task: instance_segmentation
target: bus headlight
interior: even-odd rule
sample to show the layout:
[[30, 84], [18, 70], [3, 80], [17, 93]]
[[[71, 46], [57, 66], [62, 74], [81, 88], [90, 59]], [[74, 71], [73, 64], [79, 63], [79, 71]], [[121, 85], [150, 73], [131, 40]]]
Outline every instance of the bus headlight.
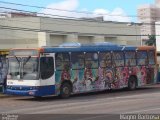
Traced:
[[32, 91], [31, 92], [30, 90], [29, 95], [34, 95], [36, 93]]

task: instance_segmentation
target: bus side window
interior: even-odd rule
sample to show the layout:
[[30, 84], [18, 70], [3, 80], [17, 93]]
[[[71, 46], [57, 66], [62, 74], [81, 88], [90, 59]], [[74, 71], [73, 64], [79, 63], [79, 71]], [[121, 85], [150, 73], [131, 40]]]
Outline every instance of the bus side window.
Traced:
[[98, 68], [98, 53], [94, 52], [93, 53], [89, 52], [91, 53], [86, 53], [85, 56], [85, 67], [88, 69], [94, 69]]
[[147, 51], [138, 51], [137, 54], [137, 64], [141, 66], [149, 64], [148, 63]]
[[115, 67], [120, 66], [124, 66], [124, 53], [119, 51], [115, 52], [113, 52], [112, 56], [113, 54], [113, 66]]
[[84, 67], [84, 53], [83, 52], [79, 53], [81, 52], [77, 53], [72, 53], [71, 55], [71, 59], [72, 69], [76, 69], [74, 70], [79, 69], [83, 69]]
[[149, 63], [150, 65], [154, 65], [155, 63], [155, 52], [153, 51], [149, 51], [148, 53], [148, 57]]
[[56, 59], [55, 57], [56, 61], [56, 70], [60, 70], [69, 69], [70, 67], [70, 60], [69, 53], [56, 53]]
[[102, 52], [100, 53], [99, 54], [99, 64], [101, 68], [104, 68], [109, 67], [109, 69], [112, 65], [111, 60], [111, 53], [109, 52]]
[[125, 54], [125, 65], [128, 66], [136, 66], [136, 55], [134, 51], [126, 51]]
[[41, 57], [40, 62], [40, 74], [42, 79], [47, 79], [51, 77], [54, 73], [54, 62], [53, 57]]

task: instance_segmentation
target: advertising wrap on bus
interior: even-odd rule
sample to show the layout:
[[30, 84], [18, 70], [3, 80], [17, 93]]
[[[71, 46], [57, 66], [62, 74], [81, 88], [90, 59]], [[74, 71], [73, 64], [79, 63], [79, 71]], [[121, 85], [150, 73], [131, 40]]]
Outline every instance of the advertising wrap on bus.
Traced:
[[154, 47], [141, 47], [123, 46], [108, 44], [82, 45], [78, 44], [78, 46], [70, 47], [72, 46], [64, 47], [43, 47], [39, 49], [27, 50], [29, 49], [17, 50], [12, 49], [8, 58], [9, 64], [6, 93], [8, 94], [25, 95], [37, 97], [52, 95], [59, 95], [63, 98], [66, 98], [73, 94], [89, 92], [106, 90], [111, 89], [117, 89], [126, 88], [133, 90], [141, 86], [157, 83], [157, 68], [156, 51]]

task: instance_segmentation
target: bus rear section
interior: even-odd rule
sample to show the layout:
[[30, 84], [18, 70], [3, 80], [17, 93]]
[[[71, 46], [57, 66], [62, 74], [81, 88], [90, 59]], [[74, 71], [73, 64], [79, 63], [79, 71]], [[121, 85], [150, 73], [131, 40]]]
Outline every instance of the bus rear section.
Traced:
[[7, 87], [5, 93], [8, 94], [16, 95], [29, 96], [34, 96], [36, 97], [49, 95], [53, 95], [55, 94], [54, 75], [54, 54], [42, 54], [40, 53], [44, 50], [40, 49], [14, 49], [10, 51], [8, 58], [9, 67], [8, 71], [7, 80]]

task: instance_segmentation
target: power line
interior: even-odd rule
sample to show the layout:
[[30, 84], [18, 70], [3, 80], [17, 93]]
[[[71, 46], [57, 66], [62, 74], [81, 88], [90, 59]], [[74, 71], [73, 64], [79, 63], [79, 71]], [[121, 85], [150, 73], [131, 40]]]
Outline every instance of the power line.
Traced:
[[94, 13], [88, 12], [76, 11], [64, 10], [60, 9], [50, 8], [39, 6], [28, 5], [17, 3], [8, 2], [0, 1], [0, 3], [8, 4], [22, 6], [31, 7], [36, 8], [40, 8], [54, 10], [61, 11], [72, 12], [77, 13], [81, 13], [92, 14]]
[[[94, 15], [94, 14], [97, 15], [104, 15], [113, 16], [128, 17], [136, 17], [137, 18], [142, 16], [132, 15], [128, 15], [126, 16], [122, 15], [118, 15], [104, 14], [97, 14], [92, 12], [82, 11], [68, 10], [63, 10], [65, 9], [61, 10], [63, 9], [49, 8], [40, 6], [30, 5], [22, 4], [18, 3], [8, 2], [0, 1], [0, 3], [14, 5], [20, 6], [31, 7], [36, 8], [47, 9], [59, 11], [71, 12], [74, 13], [72, 12], [77, 13], [89, 14]], [[66, 17], [68, 16], [61, 16], [55, 15], [53, 16], [62, 17]], [[148, 16], [143, 16], [143, 18], [151, 18]], [[68, 17], [70, 18], [76, 18], [74, 17]], [[51, 14], [46, 14], [47, 15], [53, 15]], [[160, 18], [160, 17], [153, 17], [156, 18]], [[39, 13], [41, 14], [45, 14], [45, 13]]]
[[[0, 3], [8, 4], [22, 6], [31, 7], [36, 8], [40, 8], [53, 10], [60, 11], [70, 12], [75, 13], [79, 13], [88, 14], [92, 14], [92, 15], [96, 13], [84, 11], [79, 11], [71, 10], [73, 11], [69, 10], [63, 10], [65, 9], [61, 10], [63, 9], [50, 8], [39, 6], [29, 5], [17, 3], [9, 2], [0, 1]], [[102, 14], [104, 15], [117, 16], [123, 16], [121, 15], [114, 15], [106, 14]], [[103, 15], [101, 14], [95, 14], [98, 15]], [[122, 17], [126, 17], [128, 16], [124, 16]], [[133, 15], [132, 17], [134, 17]]]
[[[49, 8], [40, 6], [30, 5], [22, 4], [18, 3], [8, 2], [0, 1], [0, 3], [7, 4], [15, 5], [20, 6], [30, 7], [37, 8], [47, 9], [59, 11], [71, 12], [74, 13], [72, 12], [77, 13], [89, 14], [94, 15], [94, 14], [97, 15], [104, 15], [113, 16], [128, 17], [136, 17], [137, 18], [142, 16], [132, 15], [123, 16], [125, 15], [118, 15], [104, 14], [98, 14], [91, 12], [81, 11], [77, 11], [71, 10], [73, 11], [69, 10], [63, 10], [65, 9], [61, 10], [63, 9]], [[148, 16], [143, 16], [143, 18], [151, 18]], [[68, 17], [66, 16], [59, 16], [61, 17]], [[52, 14], [46, 14], [48, 15], [54, 15]], [[45, 14], [46, 13], [39, 13], [41, 14]], [[156, 18], [160, 18], [160, 17], [153, 17]], [[74, 18], [76, 17], [72, 17], [70, 18]], [[56, 15], [57, 16], [58, 18], [58, 15]]]
[[[68, 21], [68, 18], [72, 20], [79, 21], [94, 22], [102, 23], [109, 22], [116, 23], [114, 24], [121, 23], [125, 23], [125, 24], [129, 22], [123, 22], [109, 21], [102, 21], [94, 20], [94, 18], [90, 20], [88, 20], [77, 18], [75, 20], [75, 17], [69, 17], [56, 15], [41, 13], [38, 14], [45, 15], [46, 15], [46, 16], [32, 16], [35, 17], [40, 17], [47, 18], [51, 18], [53, 17], [45, 17], [47, 16], [47, 15], [52, 16], [55, 18], [53, 19], [57, 19], [54, 17], [60, 17], [58, 18], [65, 19], [67, 18]], [[23, 10], [15, 9], [4, 7], [0, 7], [1, 8], [7, 9], [8, 10], [12, 10], [20, 12], [31, 13], [31, 14], [36, 12], [27, 11]], [[152, 26], [156, 25], [160, 25], [159, 24], [149, 23], [143, 23], [143, 25], [154, 25]], [[138, 25], [140, 23], [133, 23]], [[1, 12], [4, 13], [9, 13], [7, 12]]]
[[[18, 27], [4, 26], [0, 25], [0, 29], [15, 30], [25, 31], [34, 32], [41, 32], [52, 33], [65, 34], [63, 35], [67, 34], [71, 34], [84, 35], [96, 35], [107, 36], [105, 37], [110, 36], [149, 36], [147, 35], [142, 35], [138, 34], [134, 35], [128, 34], [103, 34], [91, 33], [87, 33], [73, 32], [60, 31], [48, 30], [34, 29], [26, 28]], [[156, 36], [160, 36], [160, 35], [156, 35]]]
[[[30, 11], [27, 11], [15, 9], [4, 7], [0, 7], [1, 8], [13, 10], [21, 12], [34, 13]], [[96, 20], [93, 21], [92, 22], [105, 23], [104, 21], [94, 21]], [[155, 24], [148, 23], [142, 23], [144, 24], [153, 25]], [[41, 13], [44, 15], [49, 15], [47, 14]], [[116, 24], [119, 22], [112, 22]], [[87, 21], [87, 22], [91, 22], [92, 21]], [[119, 28], [121, 27], [117, 27], [115, 28]], [[74, 25], [72, 24], [71, 24], [72, 26]], [[96, 26], [96, 27], [100, 27], [98, 26]], [[136, 22], [135, 25], [137, 24]], [[128, 27], [123, 27], [126, 28]], [[83, 19], [82, 21], [84, 21]], [[159, 25], [158, 23], [157, 25]], [[143, 36], [142, 34], [141, 36]], [[62, 16], [61, 15], [61, 17], [62, 17]], [[63, 17], [64, 17], [64, 16], [63, 15]], [[85, 19], [85, 21], [86, 21], [86, 20]], [[93, 27], [93, 26], [92, 25], [92, 27]], [[101, 27], [102, 27], [102, 26], [101, 25]], [[112, 27], [113, 29], [113, 26]], [[93, 33], [92, 32], [92, 34], [93, 34]], [[146, 35], [145, 34], [145, 36], [146, 36]], [[95, 27], [95, 26], [94, 26], [94, 27]]]
[[[14, 30], [26, 31], [35, 32], [40, 32], [53, 33], [66, 34], [70, 34], [87, 35], [98, 35], [107, 36], [105, 37], [110, 36], [149, 36], [147, 35], [142, 35], [134, 34], [136, 35], [124, 34], [105, 34], [89, 33], [72, 32], [61, 31], [47, 30], [36, 29], [26, 28], [17, 27], [5, 26], [0, 25], [0, 27], [1, 29]], [[72, 17], [57, 15], [42, 13], [38, 13], [40, 15], [44, 15], [40, 17], [44, 17], [46, 18], [46, 16], [58, 17], [62, 19], [64, 19], [65, 18], [74, 20], [79, 21], [95, 22], [100, 23], [107, 23], [103, 21], [90, 20], [86, 20], [80, 19], [76, 17]], [[49, 9], [53, 10], [62, 11], [70, 12], [81, 13], [89, 14], [93, 14], [95, 13], [87, 12], [71, 11], [66, 10], [62, 10], [58, 9], [48, 8], [37, 6], [27, 5], [15, 3], [6, 2], [0, 1], [0, 3], [4, 3], [16, 5], [32, 7], [39, 8]], [[0, 8], [14, 11], [30, 13], [36, 13], [36, 12], [29, 11], [16, 9], [12, 8], [4, 7], [0, 7]], [[104, 15], [113, 16], [130, 17], [141, 17], [139, 16], [126, 16], [118, 15], [102, 14]], [[160, 25], [160, 24], [147, 23], [143, 23], [143, 25]], [[98, 26], [85, 25], [85, 26], [90, 27], [106, 27], [104, 26], [100, 26], [96, 25]], [[127, 27], [118, 27], [112, 26], [109, 28], [129, 28]], [[73, 26], [81, 26], [81, 24], [77, 25], [76, 23], [75, 25], [72, 23], [68, 25]], [[134, 23], [135, 27], [137, 25], [138, 27], [138, 24], [136, 23]], [[52, 23], [44, 23], [47, 24], [54, 24]], [[142, 18], [148, 18], [148, 16], [144, 17]], [[34, 22], [32, 21], [27, 21], [32, 23]], [[57, 25], [59, 25], [57, 24], [59, 23], [53, 23]], [[65, 22], [63, 25], [67, 25]], [[40, 16], [33, 16], [35, 17], [39, 17]], [[117, 23], [115, 22], [111, 22], [117, 24], [118, 22]], [[160, 17], [154, 17], [156, 18], [160, 18]], [[52, 17], [47, 17], [47, 18], [51, 18]], [[62, 25], [62, 23], [59, 24], [60, 25]], [[156, 36], [160, 36], [160, 35], [156, 35]], [[16, 21], [18, 21], [17, 19]], [[25, 22], [27, 22], [26, 20]], [[135, 29], [137, 29], [136, 27]]]
[[[72, 18], [71, 20], [74, 20], [74, 21], [97, 22], [97, 23], [108, 23], [108, 22], [112, 22], [112, 23], [118, 24], [118, 23], [124, 23], [124, 22], [112, 22], [112, 21], [98, 21], [93, 19], [93, 20], [91, 19], [91, 20], [84, 20], [84, 19], [73, 19], [74, 17], [69, 17], [69, 18]], [[0, 7], [0, 8], [3, 8], [8, 10], [9, 9], [9, 10], [14, 10], [19, 12], [25, 12], [25, 13], [35, 13], [30, 11], [18, 10], [18, 9], [7, 8], [7, 7]], [[61, 18], [58, 19], [68, 20], [68, 19], [62, 17], [65, 17], [65, 16], [57, 16], [58, 15], [44, 14], [44, 13], [39, 13], [39, 14], [43, 14], [43, 15], [50, 15], [54, 17], [61, 17]], [[51, 18], [51, 17], [44, 17], [44, 16], [32, 16], [33, 17]], [[2, 13], [8, 13], [8, 12], [2, 12]], [[97, 27], [97, 26], [91, 26], [91, 27]], [[57, 18], [53, 18], [58, 20]], [[75, 26], [79, 26], [77, 24]], [[88, 25], [85, 25], [85, 26], [88, 26]], [[49, 24], [48, 22], [47, 24]], [[67, 17], [68, 18], [68, 17]], [[70, 19], [69, 20], [70, 20]], [[17, 20], [18, 21], [18, 20]], [[46, 23], [45, 23], [46, 24]], [[53, 24], [53, 23], [52, 24]], [[73, 25], [73, 24], [72, 24]], [[80, 26], [81, 26], [81, 25]], [[90, 27], [90, 26], [89, 26]], [[112, 28], [113, 28], [113, 27]]]
[[[12, 8], [4, 7], [0, 7], [0, 8], [10, 10], [21, 12], [30, 13], [34, 14], [32, 13], [37, 13], [35, 12], [34, 12], [23, 10], [16, 9]], [[43, 15], [55, 17], [60, 17], [64, 18], [62, 17], [66, 18], [75, 19], [75, 17], [71, 17], [65, 16], [55, 15], [42, 13], [38, 13], [39, 15]]]
[[[117, 24], [119, 23], [123, 24], [121, 23], [125, 24], [129, 22], [123, 22], [109, 21], [100, 21], [92, 19], [91, 20], [79, 19], [73, 19], [75, 17], [70, 17], [68, 18], [73, 18], [70, 20], [79, 21], [91, 22], [104, 23], [111, 23], [109, 22]], [[7, 9], [8, 10], [12, 10], [20, 12], [30, 13], [34, 13], [35, 12], [21, 10], [17, 9], [15, 9], [4, 7], [0, 7], [1, 8]], [[49, 14], [39, 13], [40, 14], [46, 15], [50, 15], [54, 17], [59, 17], [61, 18], [56, 19], [58, 18], [53, 18], [58, 20], [59, 19], [64, 19], [64, 20], [66, 19], [62, 17], [66, 17], [64, 16], [53, 15]], [[160, 25], [160, 24], [148, 23], [141, 23], [144, 25]], [[52, 17], [37, 16], [31, 16], [33, 17], [37, 17], [48, 18], [52, 18]], [[136, 25], [137, 24], [138, 26], [139, 23], [133, 23]], [[9, 13], [7, 12], [0, 12], [3, 13]], [[66, 20], [68, 20], [67, 18]]]
[[[60, 25], [64, 25], [77, 26], [82, 26], [83, 24], [79, 24], [79, 25], [71, 23], [72, 24], [66, 24], [67, 21], [66, 20], [64, 24], [62, 23], [58, 23], [60, 24], [55, 23], [51, 22], [53, 23], [47, 23], [49, 22], [46, 23], [42, 22], [45, 24], [51, 24]], [[125, 27], [111, 26], [107, 26], [109, 25], [105, 26], [101, 26], [95, 25], [97, 26], [92, 26], [84, 24], [84, 25], [88, 27], [100, 27], [98, 28], [102, 27], [115, 28], [126, 28], [126, 29], [129, 27]], [[13, 21], [26, 22], [37, 23], [41, 23], [39, 22], [32, 21], [28, 21], [24, 20], [26, 21], [22, 20], [19, 20], [15, 19], [17, 20], [11, 19], [0, 19], [3, 20]], [[116, 24], [118, 24], [117, 21]], [[57, 18], [56, 20], [58, 20]], [[60, 22], [62, 22], [61, 20]], [[105, 21], [104, 23], [106, 23]], [[113, 22], [113, 24], [114, 24], [114, 23]], [[159, 25], [160, 25], [160, 24], [159, 23]], [[126, 24], [126, 26], [127, 26], [127, 25]]]
[[[112, 26], [112, 27], [109, 27], [108, 25], [107, 27], [109, 27], [109, 28], [128, 28], [128, 27], [118, 27], [116, 26], [116, 27], [115, 26], [114, 27]], [[92, 27], [106, 27], [106, 26], [92, 26]], [[25, 31], [26, 31], [26, 29], [28, 29], [27, 31], [31, 30], [30, 28], [25, 28]], [[73, 24], [70, 24], [71, 26], [73, 26]], [[57, 25], [61, 25], [61, 23]], [[16, 19], [16, 21], [19, 21]], [[29, 21], [29, 22], [32, 22], [32, 21]], [[50, 24], [53, 24], [53, 23], [50, 23]], [[79, 26], [82, 26], [82, 25], [79, 25]], [[144, 36], [147, 36], [147, 35], [144, 35]], [[158, 24], [159, 26], [160, 24]], [[47, 29], [46, 31], [48, 31]], [[45, 23], [48, 24], [48, 23]], [[66, 25], [66, 24], [63, 24]], [[91, 27], [91, 26], [88, 26]], [[37, 31], [40, 32], [40, 31]], [[140, 35], [143, 36], [143, 35]], [[3, 19], [4, 20], [4, 19]], [[25, 21], [26, 22], [26, 21]], [[34, 22], [33, 22], [34, 23]], [[57, 24], [57, 23], [56, 23]], [[5, 26], [6, 27], [6, 26]], [[8, 27], [9, 27], [9, 26]], [[13, 28], [13, 27], [12, 27]], [[15, 28], [15, 27], [14, 27]], [[23, 29], [24, 30], [24, 29]], [[33, 31], [33, 30], [32, 31]], [[35, 30], [34, 30], [35, 31]], [[55, 32], [55, 31], [54, 32]], [[91, 33], [90, 33], [91, 34]], [[92, 33], [93, 34], [93, 33]]]
[[[128, 29], [127, 25], [126, 23], [126, 27], [122, 26], [124, 27], [120, 26], [112, 26], [108, 24], [108, 25], [106, 24], [108, 23], [104, 23], [108, 26], [104, 26], [103, 24], [103, 26], [97, 25], [90, 25], [83, 23], [78, 23], [74, 24], [69, 22], [70, 21], [65, 21], [65, 23], [62, 23], [62, 21], [58, 21], [63, 19], [55, 19], [57, 20], [51, 23], [52, 22], [44, 22], [40, 21], [42, 22], [32, 21], [24, 20], [18, 19], [20, 20], [16, 19], [0, 19], [2, 21], [12, 21], [10, 22], [14, 21], [18, 22], [16, 21], [21, 22], [18, 24], [22, 23], [23, 24], [22, 22], [31, 23], [38, 23], [42, 24], [40, 23], [48, 25], [54, 25], [52, 24], [57, 25], [63, 25], [78, 26], [92, 27], [101, 28], [107, 28], [105, 27], [110, 28], [121, 28]], [[25, 24], [23, 25], [27, 25], [29, 24]]]

